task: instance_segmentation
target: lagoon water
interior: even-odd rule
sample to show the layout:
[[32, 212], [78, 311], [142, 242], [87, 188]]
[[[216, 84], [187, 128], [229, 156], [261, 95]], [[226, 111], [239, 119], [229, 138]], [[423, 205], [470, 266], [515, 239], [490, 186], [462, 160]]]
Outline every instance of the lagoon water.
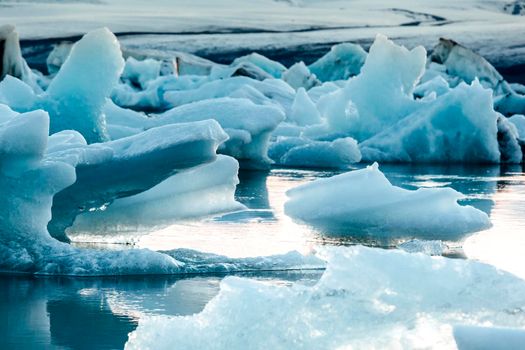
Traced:
[[[118, 349], [123, 347], [130, 332], [135, 329], [140, 318], [150, 315], [187, 315], [200, 312], [209, 300], [217, 294], [222, 276], [216, 275], [182, 277], [174, 276], [114, 277], [98, 278], [43, 277], [0, 275], [0, 349], [56, 348], [61, 349]], [[76, 244], [96, 249], [132, 249], [136, 247], [146, 247], [165, 250], [184, 247], [236, 257], [278, 254], [293, 250], [308, 252], [322, 245], [341, 245], [362, 244], [393, 250], [401, 242], [415, 237], [407, 237], [401, 232], [394, 232], [391, 240], [378, 240], [373, 237], [340, 237], [294, 221], [284, 214], [283, 205], [286, 200], [286, 190], [317, 178], [332, 176], [338, 172], [331, 171], [284, 169], [280, 168], [265, 172], [242, 171], [236, 196], [249, 210], [203, 220], [182, 222], [149, 233], [131, 232], [119, 237], [108, 237], [99, 232], [72, 238]], [[513, 167], [487, 166], [469, 167], [447, 166], [414, 166], [382, 165], [381, 169], [393, 184], [407, 188], [450, 186], [468, 196], [462, 203], [475, 206], [489, 214], [493, 225], [490, 229], [445, 242], [447, 248], [443, 254], [450, 258], [474, 259], [491, 264], [525, 278], [525, 218], [525, 175], [521, 166]], [[289, 284], [294, 282], [313, 284], [323, 272], [315, 270], [247, 273], [241, 275], [277, 284]]]

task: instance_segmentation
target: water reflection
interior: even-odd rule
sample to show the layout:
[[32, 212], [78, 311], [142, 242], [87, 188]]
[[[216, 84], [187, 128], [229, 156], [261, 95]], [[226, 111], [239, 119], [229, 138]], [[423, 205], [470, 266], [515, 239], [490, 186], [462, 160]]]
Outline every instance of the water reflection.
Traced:
[[[342, 171], [295, 169], [284, 169], [278, 168], [269, 172], [241, 171], [240, 176], [241, 182], [236, 195], [238, 200], [247, 206], [249, 210], [221, 216], [212, 220], [181, 223], [153, 233], [141, 239], [140, 246], [156, 249], [172, 249], [184, 247], [235, 257], [278, 254], [291, 250], [307, 251], [320, 244], [363, 244], [371, 246], [392, 247], [404, 240], [415, 238], [428, 239], [446, 239], [456, 246], [461, 246], [461, 241], [467, 236], [459, 234], [437, 237], [431, 232], [420, 235], [413, 234], [409, 235], [403, 232], [386, 232], [366, 234], [352, 234], [352, 227], [324, 229], [295, 222], [283, 213], [284, 204], [287, 199], [285, 192], [291, 188], [315, 179], [333, 176]], [[502, 168], [498, 166], [421, 165], [398, 165], [387, 164], [380, 167], [394, 185], [409, 189], [424, 187], [438, 187], [449, 186], [466, 195], [462, 203], [474, 206], [490, 215], [494, 204], [492, 198], [494, 193], [510, 183], [515, 184], [514, 174], [519, 174], [521, 167]]]
[[[127, 340], [128, 334], [136, 328], [139, 319], [147, 315], [189, 315], [200, 312], [209, 300], [218, 293], [221, 276], [203, 276], [182, 279], [175, 277], [151, 277], [89, 278], [10, 276], [0, 275], [0, 349], [121, 349]], [[320, 278], [321, 271], [295, 272], [241, 274], [243, 276], [279, 284], [289, 284], [297, 282], [311, 285]]]

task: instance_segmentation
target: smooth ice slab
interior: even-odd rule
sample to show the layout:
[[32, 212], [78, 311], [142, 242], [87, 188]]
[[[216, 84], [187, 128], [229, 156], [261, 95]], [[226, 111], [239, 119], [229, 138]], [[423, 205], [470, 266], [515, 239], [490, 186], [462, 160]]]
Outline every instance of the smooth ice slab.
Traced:
[[465, 196], [450, 188], [421, 188], [415, 191], [393, 186], [379, 169], [377, 163], [367, 168], [349, 172], [325, 179], [321, 179], [292, 189], [287, 192], [289, 199], [285, 204], [285, 213], [293, 218], [319, 227], [328, 233], [362, 236], [370, 236], [380, 239], [406, 238], [415, 237], [429, 239], [456, 240], [464, 234], [481, 230], [490, 227], [490, 220], [485, 213], [470, 206], [461, 206], [456, 202]]
[[161, 227], [182, 219], [207, 216], [244, 209], [245, 207], [234, 199], [236, 186], [239, 182], [237, 175], [239, 168], [238, 162], [233, 158], [221, 155], [213, 162], [189, 169], [173, 175], [150, 189], [133, 196], [117, 199], [109, 206], [100, 210], [88, 211], [81, 214], [76, 218], [75, 223], [68, 231], [69, 236], [81, 233], [106, 235], [111, 232], [120, 234], [128, 231], [135, 232], [140, 231], [146, 233], [153, 229]]

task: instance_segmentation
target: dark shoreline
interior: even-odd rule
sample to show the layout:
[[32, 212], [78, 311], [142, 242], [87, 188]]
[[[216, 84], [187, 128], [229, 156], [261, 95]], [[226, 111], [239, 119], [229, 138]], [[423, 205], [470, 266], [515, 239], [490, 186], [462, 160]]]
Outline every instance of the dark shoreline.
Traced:
[[[340, 41], [328, 42], [303, 45], [291, 45], [285, 48], [276, 48], [272, 47], [255, 49], [241, 47], [233, 50], [229, 49], [199, 50], [188, 52], [221, 64], [229, 64], [237, 57], [256, 52], [281, 63], [288, 67], [300, 61], [310, 64], [328, 52], [332, 46], [341, 43]], [[20, 40], [23, 55], [30, 67], [47, 74], [46, 60], [54, 45], [66, 41], [78, 41], [83, 35], [75, 35], [62, 37], [41, 39], [24, 39]], [[525, 56], [521, 62], [507, 60], [503, 57], [497, 59], [497, 62], [491, 62], [508, 82], [525, 84]], [[161, 32], [157, 33], [141, 32], [129, 32], [115, 33], [117, 37], [127, 37], [149, 35], [179, 35], [242, 34], [256, 32], [267, 33], [282, 33], [278, 31], [254, 31], [248, 28], [244, 30], [240, 29], [225, 29], [217, 32], [212, 31], [181, 33]], [[351, 41], [368, 49], [372, 43], [372, 39]], [[309, 30], [303, 29], [290, 32], [300, 32], [320, 30], [330, 30], [335, 28], [309, 28]], [[180, 51], [185, 51], [182, 47]]]

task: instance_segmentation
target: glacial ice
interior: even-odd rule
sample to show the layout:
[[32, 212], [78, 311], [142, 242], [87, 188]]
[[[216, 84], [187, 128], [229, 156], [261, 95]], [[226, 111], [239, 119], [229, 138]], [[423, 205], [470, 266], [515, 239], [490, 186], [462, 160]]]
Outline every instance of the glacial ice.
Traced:
[[120, 233], [128, 231], [135, 232], [140, 231], [146, 233], [150, 230], [164, 226], [181, 219], [208, 216], [244, 209], [243, 205], [233, 199], [238, 180], [237, 173], [239, 168], [237, 160], [227, 156], [218, 156], [217, 160], [213, 162], [185, 170], [170, 177], [148, 190], [132, 196], [116, 199], [109, 207], [99, 210], [87, 211], [77, 216], [73, 226], [67, 230], [68, 236], [85, 233], [106, 235], [111, 232]]
[[[311, 287], [297, 283], [291, 286], [283, 286], [229, 276], [222, 281], [219, 294], [209, 302], [201, 313], [190, 316], [153, 316], [141, 318], [138, 328], [130, 335], [125, 349], [170, 349], [175, 346], [186, 349], [240, 349], [248, 346], [254, 349], [341, 349], [345, 348], [382, 349], [386, 348], [407, 349], [436, 348], [455, 349], [459, 332], [453, 327], [458, 324], [478, 325], [489, 324], [498, 327], [514, 327], [524, 329], [525, 316], [522, 310], [525, 292], [525, 282], [514, 276], [478, 262], [414, 254], [356, 246], [327, 248], [319, 254], [327, 260], [327, 268], [319, 282]], [[516, 341], [522, 338], [522, 332], [516, 330], [511, 339]]]
[[462, 84], [436, 99], [423, 108], [406, 117], [393, 126], [381, 132], [360, 144], [363, 159], [370, 161], [409, 162], [477, 162], [499, 163], [500, 159], [500, 154], [497, 137], [497, 127], [498, 113], [493, 110], [492, 103], [492, 94], [490, 90], [482, 88], [480, 84], [475, 81], [470, 85]]
[[161, 68], [161, 62], [153, 59], [147, 59], [140, 61], [132, 57], [128, 57], [126, 60], [124, 69], [122, 73], [121, 78], [130, 82], [131, 84], [136, 85], [143, 89], [145, 89], [150, 81], [154, 80], [160, 76]]
[[232, 62], [231, 66], [236, 66], [242, 63], [247, 62], [252, 64], [261, 69], [270, 75], [275, 78], [281, 78], [281, 75], [286, 71], [286, 67], [280, 63], [269, 59], [266, 57], [257, 53], [251, 53], [251, 54], [237, 58]]
[[525, 140], [525, 116], [516, 114], [509, 118], [508, 120], [515, 126], [518, 133], [518, 138], [521, 140]]
[[73, 46], [67, 59], [53, 80], [46, 91], [44, 99], [41, 104], [41, 108], [49, 112], [51, 120], [51, 133], [72, 129], [80, 132], [89, 143], [108, 141], [103, 110], [107, 98], [118, 81], [124, 67], [124, 63], [120, 49], [120, 44], [114, 35], [107, 28], [103, 28], [89, 33]]
[[292, 88], [296, 89], [303, 88], [307, 90], [315, 86], [320, 85], [320, 81], [317, 78], [315, 74], [311, 73], [307, 66], [302, 61], [297, 63], [292, 66], [282, 74], [282, 79], [289, 84]]
[[291, 189], [286, 193], [289, 198], [285, 205], [285, 213], [295, 219], [313, 225], [329, 232], [354, 236], [369, 236], [379, 239], [409, 238], [455, 240], [465, 234], [481, 230], [490, 227], [490, 220], [485, 213], [473, 207], [460, 205], [456, 202], [465, 196], [450, 188], [420, 188], [416, 190], [408, 190], [393, 186], [379, 169], [377, 163], [364, 169], [352, 171], [324, 179], [320, 179]]
[[229, 140], [222, 144], [219, 150], [222, 153], [233, 156], [242, 162], [244, 166], [255, 167], [263, 167], [271, 162], [267, 155], [268, 143], [271, 133], [285, 117], [282, 111], [274, 106], [258, 105], [247, 99], [220, 98], [218, 99], [204, 100], [174, 108], [149, 120], [152, 125], [159, 125], [213, 119], [217, 121], [229, 136]]
[[329, 52], [310, 65], [308, 67], [313, 74], [315, 74], [317, 78], [323, 82], [339, 80], [346, 80], [349, 78], [359, 74], [367, 56], [367, 52], [363, 50], [361, 46], [351, 43], [341, 43], [343, 44], [333, 45]]
[[[47, 154], [47, 158], [65, 161], [73, 158], [76, 162], [76, 182], [55, 195], [53, 201], [53, 216], [48, 226], [51, 234], [56, 238], [66, 241], [65, 229], [73, 224], [75, 217], [82, 212], [106, 206], [117, 198], [130, 196], [149, 189], [179, 171], [185, 169], [212, 161], [216, 158], [216, 148], [228, 137], [221, 128], [213, 119], [197, 122], [168, 125], [150, 129], [139, 134], [106, 143], [87, 145], [83, 144]], [[71, 141], [64, 139], [64, 142], [71, 143]], [[77, 137], [74, 142], [80, 142]]]
[[360, 142], [372, 136], [403, 118], [421, 106], [414, 98], [412, 94], [415, 86], [423, 73], [426, 61], [426, 50], [420, 46], [410, 50], [396, 45], [382, 35], [378, 35], [370, 48], [369, 53], [359, 75], [349, 80], [345, 87], [330, 94], [321, 97], [317, 104], [322, 116], [326, 118], [333, 129], [345, 133]]
[[10, 25], [2, 25], [0, 28], [0, 81], [9, 75], [10, 76], [18, 78], [27, 83], [38, 92], [42, 91], [36, 82], [36, 79], [33, 73], [22, 56], [19, 42], [19, 38], [14, 26]]

